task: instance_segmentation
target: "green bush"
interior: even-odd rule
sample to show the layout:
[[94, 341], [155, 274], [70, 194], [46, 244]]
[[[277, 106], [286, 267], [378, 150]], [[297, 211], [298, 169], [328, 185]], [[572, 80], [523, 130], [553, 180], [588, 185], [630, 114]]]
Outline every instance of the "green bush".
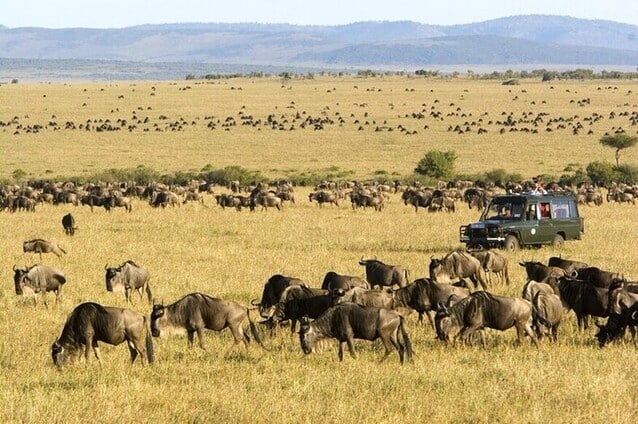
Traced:
[[454, 163], [457, 157], [456, 153], [453, 151], [448, 151], [444, 152], [436, 150], [433, 150], [426, 153], [426, 154], [418, 163], [414, 171], [418, 174], [438, 179], [450, 179], [454, 174]]

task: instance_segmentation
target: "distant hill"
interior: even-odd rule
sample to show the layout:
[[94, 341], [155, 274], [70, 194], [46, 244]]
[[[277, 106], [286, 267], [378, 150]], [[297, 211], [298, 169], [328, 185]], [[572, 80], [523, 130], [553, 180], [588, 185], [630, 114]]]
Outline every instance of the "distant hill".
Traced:
[[[334, 26], [303, 26], [284, 24], [266, 24], [182, 23], [158, 25], [144, 25], [119, 29], [68, 28], [62, 29], [0, 27], [0, 58], [28, 60], [90, 60], [153, 63], [215, 64], [225, 69], [272, 67], [316, 69], [345, 69], [366, 67], [376, 69], [414, 69], [450, 65], [515, 66], [519, 65], [557, 66], [562, 65], [635, 67], [638, 63], [638, 26], [608, 21], [579, 19], [557, 16], [530, 15], [509, 17], [471, 24], [446, 26], [427, 25], [409, 21], [387, 22], [363, 22]], [[0, 71], [7, 69], [2, 65], [23, 63], [5, 60], [0, 62]]]

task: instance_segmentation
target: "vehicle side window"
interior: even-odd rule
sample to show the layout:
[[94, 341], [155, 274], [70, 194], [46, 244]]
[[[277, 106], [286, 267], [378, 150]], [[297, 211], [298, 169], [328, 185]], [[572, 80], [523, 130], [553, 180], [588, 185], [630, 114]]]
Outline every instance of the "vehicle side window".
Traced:
[[569, 218], [570, 215], [569, 210], [569, 205], [565, 203], [558, 203], [553, 205], [553, 217], [556, 219], [562, 219]]
[[549, 219], [551, 216], [550, 207], [550, 203], [548, 202], [543, 202], [541, 203], [540, 204], [540, 218], [543, 219]]
[[529, 220], [537, 220], [538, 218], [536, 204], [532, 204], [528, 205], [526, 213], [526, 219]]

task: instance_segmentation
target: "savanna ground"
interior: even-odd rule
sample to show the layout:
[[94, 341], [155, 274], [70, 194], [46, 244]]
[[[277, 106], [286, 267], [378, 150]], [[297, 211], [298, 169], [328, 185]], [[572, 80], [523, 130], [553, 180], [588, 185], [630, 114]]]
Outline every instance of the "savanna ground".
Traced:
[[[426, 275], [429, 258], [458, 247], [458, 226], [476, 219], [479, 214], [460, 205], [456, 214], [417, 213], [402, 204], [398, 194], [392, 195], [384, 212], [353, 210], [347, 205], [319, 208], [307, 201], [308, 188], [296, 188], [297, 205], [286, 205], [282, 212], [220, 210], [208, 194], [203, 205], [192, 203], [173, 209], [155, 209], [136, 199], [131, 214], [69, 206], [38, 206], [36, 213], [0, 213], [0, 357], [2, 422], [271, 422], [404, 422], [409, 421], [468, 422], [636, 422], [637, 350], [631, 339], [599, 350], [593, 337], [594, 329], [578, 332], [571, 312], [561, 327], [559, 344], [544, 343], [539, 351], [527, 341], [517, 348], [513, 329], [503, 333], [488, 331], [488, 347], [442, 345], [428, 325], [418, 326], [414, 313], [407, 321], [416, 354], [414, 362], [400, 366], [396, 353], [380, 364], [381, 346], [362, 341], [355, 344], [360, 358], [337, 361], [336, 349], [304, 356], [295, 337], [284, 332], [264, 341], [270, 349], [232, 347], [230, 333], [207, 333], [208, 351], [188, 350], [185, 337], [155, 339], [156, 363], [151, 367], [129, 366], [127, 348], [102, 345], [103, 365], [82, 362], [60, 372], [51, 364], [50, 349], [71, 310], [82, 301], [125, 306], [123, 294], [105, 292], [104, 265], [131, 259], [149, 268], [155, 297], [169, 303], [194, 290], [247, 304], [259, 295], [268, 276], [278, 273], [296, 276], [317, 287], [326, 271], [363, 276], [360, 257], [373, 257], [409, 268], [412, 279]], [[104, 169], [146, 166], [167, 173], [237, 165], [280, 179], [288, 173], [345, 172], [352, 178], [406, 178], [427, 150], [456, 150], [458, 173], [478, 173], [500, 167], [527, 177], [543, 173], [560, 175], [568, 164], [576, 168], [596, 160], [613, 160], [613, 151], [597, 143], [604, 133], [620, 126], [631, 132], [625, 113], [638, 110], [634, 81], [524, 82], [509, 88], [497, 82], [449, 81], [387, 77], [298, 80], [240, 79], [200, 84], [196, 82], [23, 84], [0, 86], [0, 121], [18, 120], [21, 125], [75, 122], [138, 117], [141, 122], [133, 131], [102, 132], [45, 128], [35, 135], [13, 125], [0, 129], [0, 177], [8, 179], [17, 168], [29, 178], [63, 179], [70, 176], [92, 175]], [[636, 206], [605, 204], [600, 207], [580, 207], [587, 229], [581, 241], [568, 242], [560, 253], [550, 248], [525, 250], [509, 255], [512, 286], [493, 285], [492, 292], [518, 296], [525, 280], [520, 260], [542, 260], [558, 253], [638, 280]], [[63, 269], [68, 279], [61, 305], [46, 309], [15, 297], [11, 267], [35, 263], [39, 258], [21, 253], [21, 241], [36, 237], [58, 241], [69, 253], [61, 259], [45, 256], [43, 262]], [[500, 133], [495, 121], [507, 118], [501, 113], [548, 113], [549, 118], [577, 118], [586, 128], [573, 136], [570, 126], [552, 131]], [[297, 127], [292, 131], [240, 125], [240, 111], [263, 121], [269, 114], [286, 115], [290, 126], [294, 113], [329, 117], [336, 123], [318, 131]], [[448, 127], [482, 119], [488, 134], [449, 132]], [[73, 238], [63, 236], [59, 219], [70, 210], [81, 228]], [[208, 117], [237, 119], [237, 127], [211, 130], [204, 125]], [[638, 164], [638, 148], [623, 152], [622, 163]], [[149, 304], [134, 297], [133, 309], [149, 314]], [[174, 132], [166, 126], [181, 119], [189, 124]], [[585, 119], [595, 113], [604, 116], [590, 127]], [[408, 136], [396, 128], [400, 125], [418, 133]], [[431, 107], [441, 112], [442, 120], [430, 116]], [[425, 109], [423, 120], [409, 116]]]

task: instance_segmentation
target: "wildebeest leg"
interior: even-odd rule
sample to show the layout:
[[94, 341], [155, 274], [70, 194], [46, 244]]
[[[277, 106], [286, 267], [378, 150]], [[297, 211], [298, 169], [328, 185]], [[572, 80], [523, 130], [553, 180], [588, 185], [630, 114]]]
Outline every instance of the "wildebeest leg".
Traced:
[[339, 340], [339, 344], [338, 355], [339, 361], [343, 361], [343, 344], [346, 342], [340, 341]]
[[[480, 326], [476, 324], [471, 324], [473, 325], [466, 326], [462, 328], [457, 337], [462, 341], [465, 342], [474, 332], [480, 328]], [[485, 341], [483, 339], [483, 347], [487, 347], [485, 345]]]
[[[97, 341], [93, 341], [93, 348], [94, 354], [100, 365], [102, 365], [100, 350]], [[87, 357], [87, 361], [88, 363], [88, 359]]]
[[354, 349], [354, 345], [353, 338], [349, 336], [347, 339], [347, 343], [348, 347], [351, 357], [355, 359], [357, 358], [356, 353]]
[[539, 341], [528, 322], [523, 323], [516, 323], [517, 339], [519, 345], [521, 345], [525, 334], [527, 334], [532, 340], [537, 348], [541, 347], [540, 346]]
[[195, 330], [187, 330], [187, 336], [188, 344], [189, 348], [193, 349], [194, 340], [194, 336]]
[[[204, 332], [202, 327], [196, 329], [200, 346], [203, 350], [206, 350], [204, 340]], [[191, 343], [192, 345], [192, 340]]]
[[434, 311], [430, 310], [429, 311], [425, 311], [426, 316], [427, 316], [430, 323], [435, 332], [436, 332], [436, 329], [433, 316], [434, 315]]
[[[139, 348], [136, 344], [136, 343], [131, 340], [127, 340], [127, 344], [130, 352], [131, 362], [131, 364], [133, 364], [138, 355], [138, 352], [142, 353], [141, 352]], [[144, 355], [141, 355], [141, 361], [143, 365], [144, 363]]]

